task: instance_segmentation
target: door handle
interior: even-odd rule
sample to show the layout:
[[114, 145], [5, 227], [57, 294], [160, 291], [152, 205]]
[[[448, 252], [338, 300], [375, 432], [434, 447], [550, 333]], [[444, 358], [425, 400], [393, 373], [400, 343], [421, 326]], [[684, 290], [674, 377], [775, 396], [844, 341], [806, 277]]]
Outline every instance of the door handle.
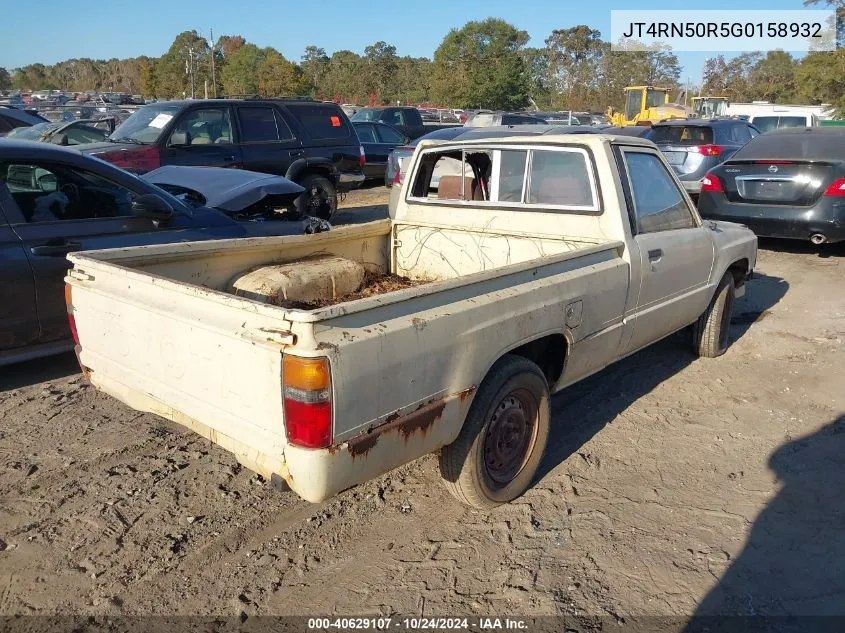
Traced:
[[288, 152], [291, 157], [296, 157], [301, 156], [304, 154], [304, 150], [292, 150]]
[[228, 162], [235, 161], [236, 157], [233, 155], [225, 155], [227, 156], [223, 156], [223, 160]]
[[30, 251], [33, 255], [40, 256], [62, 256], [82, 248], [82, 244], [77, 242], [65, 242], [58, 244], [47, 244], [31, 247]]
[[648, 259], [653, 262], [659, 261], [663, 257], [663, 253], [662, 249], [654, 249], [648, 251]]

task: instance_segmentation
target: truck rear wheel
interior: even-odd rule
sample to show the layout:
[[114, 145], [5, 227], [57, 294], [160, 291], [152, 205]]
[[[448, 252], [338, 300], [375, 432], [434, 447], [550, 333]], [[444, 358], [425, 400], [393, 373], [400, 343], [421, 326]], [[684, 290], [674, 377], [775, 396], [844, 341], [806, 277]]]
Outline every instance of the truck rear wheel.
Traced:
[[439, 461], [441, 474], [449, 491], [462, 502], [477, 508], [488, 509], [510, 501], [522, 495], [533, 481], [545, 451], [550, 428], [550, 399], [549, 388], [545, 377], [537, 365], [522, 357], [507, 354], [493, 366], [479, 388], [458, 438], [451, 444], [441, 450]]
[[329, 221], [337, 210], [337, 195], [335, 186], [330, 179], [321, 175], [311, 174], [304, 177], [299, 183], [305, 190], [295, 201], [296, 210], [300, 213]]
[[693, 342], [695, 349], [699, 356], [712, 358], [724, 354], [729, 346], [730, 338], [730, 325], [735, 297], [735, 284], [733, 276], [730, 272], [726, 272], [719, 284], [709, 306], [696, 322], [693, 327]]

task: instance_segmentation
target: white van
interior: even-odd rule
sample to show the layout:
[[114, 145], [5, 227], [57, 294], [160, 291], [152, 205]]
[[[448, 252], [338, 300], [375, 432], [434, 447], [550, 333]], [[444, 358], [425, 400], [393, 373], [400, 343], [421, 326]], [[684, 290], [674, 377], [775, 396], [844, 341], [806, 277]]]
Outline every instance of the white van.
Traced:
[[789, 110], [781, 111], [774, 110], [770, 112], [754, 114], [749, 117], [749, 123], [755, 127], [762, 133], [781, 128], [790, 127], [811, 127], [820, 125], [820, 119], [815, 113], [804, 111]]

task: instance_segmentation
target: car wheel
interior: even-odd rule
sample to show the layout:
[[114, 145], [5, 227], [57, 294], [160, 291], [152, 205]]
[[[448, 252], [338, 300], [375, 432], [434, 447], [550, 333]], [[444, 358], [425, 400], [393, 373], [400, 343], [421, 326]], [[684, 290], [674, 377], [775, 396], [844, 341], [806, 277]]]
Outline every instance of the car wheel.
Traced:
[[337, 209], [337, 196], [336, 189], [331, 180], [322, 175], [312, 174], [302, 179], [299, 183], [305, 190], [295, 201], [296, 210], [303, 214], [317, 217], [324, 220], [331, 220]]
[[730, 343], [730, 326], [735, 298], [735, 284], [733, 276], [730, 272], [726, 272], [719, 284], [709, 306], [696, 322], [693, 328], [693, 341], [696, 352], [702, 357], [716, 357], [725, 353]]
[[550, 418], [550, 395], [546, 378], [536, 364], [522, 357], [507, 354], [496, 363], [481, 384], [457, 439], [441, 450], [439, 460], [440, 469], [445, 485], [457, 499], [475, 508], [488, 509], [520, 497], [532, 483], [544, 454], [549, 434]]

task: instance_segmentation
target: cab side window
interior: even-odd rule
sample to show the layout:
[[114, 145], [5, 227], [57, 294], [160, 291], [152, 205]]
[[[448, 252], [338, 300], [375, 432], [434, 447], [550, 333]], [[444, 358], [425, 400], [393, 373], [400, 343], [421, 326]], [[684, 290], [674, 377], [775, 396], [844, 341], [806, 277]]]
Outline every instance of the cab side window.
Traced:
[[624, 151], [624, 155], [635, 209], [636, 229], [638, 233], [647, 233], [697, 227], [696, 223], [681, 191], [665, 167], [657, 156], [651, 153], [632, 151]]
[[186, 113], [179, 121], [171, 135], [171, 144], [178, 145], [200, 145], [232, 143], [231, 123], [228, 108], [203, 108]]
[[65, 220], [77, 220], [131, 216], [134, 193], [125, 188], [88, 171], [63, 165], [35, 162], [15, 162], [0, 165], [0, 181], [7, 189], [27, 223], [50, 222]]

